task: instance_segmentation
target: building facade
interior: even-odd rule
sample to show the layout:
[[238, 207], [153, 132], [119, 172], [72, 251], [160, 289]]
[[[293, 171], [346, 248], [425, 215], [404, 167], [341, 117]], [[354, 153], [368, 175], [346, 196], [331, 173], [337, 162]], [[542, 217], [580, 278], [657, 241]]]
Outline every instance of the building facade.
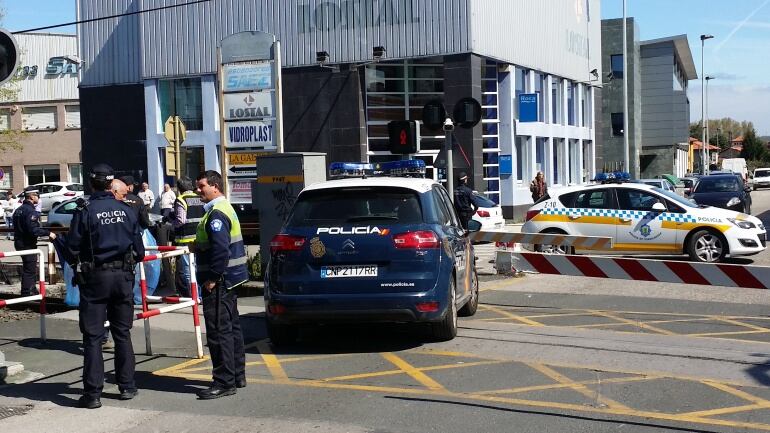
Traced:
[[78, 96], [79, 66], [77, 39], [76, 35], [42, 34], [30, 33], [15, 36], [21, 52], [21, 61], [14, 80], [4, 85], [16, 92], [16, 101], [0, 103], [0, 130], [5, 131], [7, 137], [16, 137], [23, 148], [6, 150], [0, 154], [0, 168], [5, 173], [0, 183], [0, 190], [21, 191], [25, 186], [44, 182], [61, 181], [82, 182], [80, 105]]
[[624, 136], [626, 129], [624, 124], [623, 87], [628, 81], [629, 107], [629, 122], [630, 172], [634, 178], [652, 178], [664, 174], [683, 176], [688, 165], [689, 127], [689, 101], [687, 93], [689, 81], [698, 78], [686, 35], [670, 37], [647, 41], [640, 41], [638, 24], [630, 17], [627, 22], [628, 63], [624, 62], [622, 42], [622, 19], [602, 20], [602, 63], [608, 72], [604, 78], [602, 109], [603, 126], [601, 130], [603, 168], [613, 170], [619, 166], [618, 161], [623, 161]]
[[[601, 74], [599, 0], [339, 0], [222, 0], [79, 25], [78, 29], [84, 66], [81, 90], [84, 129], [83, 154], [85, 167], [104, 161], [148, 181], [154, 191], [164, 183], [164, 149], [167, 145], [161, 126], [170, 115], [180, 115], [188, 129], [182, 172], [192, 175], [204, 169], [220, 169], [220, 126], [216, 72], [216, 48], [223, 37], [240, 32], [256, 30], [275, 34], [281, 44], [285, 151], [326, 152], [328, 161], [383, 161], [394, 159], [387, 147], [387, 123], [393, 120], [421, 120], [423, 104], [434, 99], [442, 100], [450, 113], [456, 101], [471, 96], [483, 104], [483, 120], [476, 128], [455, 130], [454, 167], [471, 175], [473, 187], [501, 204], [507, 217], [520, 216], [532, 202], [527, 183], [542, 170], [552, 188], [585, 182], [595, 174], [594, 92]], [[166, 5], [162, 0], [78, 0], [78, 18], [86, 19]], [[438, 160], [444, 142], [443, 131], [422, 128], [419, 158], [427, 162], [428, 175], [441, 180], [446, 174]], [[533, 116], [522, 119], [519, 112], [520, 95], [533, 95], [537, 105]], [[330, 68], [318, 67], [316, 52], [328, 52]], [[386, 57], [373, 63], [372, 47], [385, 47]]]

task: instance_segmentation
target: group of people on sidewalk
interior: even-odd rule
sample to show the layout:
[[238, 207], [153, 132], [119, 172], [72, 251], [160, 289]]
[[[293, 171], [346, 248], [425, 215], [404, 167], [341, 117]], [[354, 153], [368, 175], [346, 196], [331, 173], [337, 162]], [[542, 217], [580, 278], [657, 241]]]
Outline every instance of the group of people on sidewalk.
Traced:
[[[80, 287], [79, 321], [83, 339], [84, 362], [83, 373], [84, 390], [78, 404], [84, 408], [94, 409], [101, 407], [101, 396], [104, 384], [104, 362], [101, 343], [106, 337], [105, 324], [109, 324], [115, 347], [115, 378], [120, 392], [119, 399], [128, 401], [139, 393], [134, 379], [135, 359], [130, 333], [133, 323], [133, 286], [137, 263], [143, 260], [145, 253], [142, 231], [150, 225], [147, 211], [154, 205], [154, 197], [145, 182], [138, 196], [133, 194], [133, 177], [115, 178], [112, 168], [105, 164], [96, 164], [89, 174], [89, 183], [93, 192], [89, 198], [79, 200], [68, 233], [59, 237], [40, 226], [40, 213], [35, 208], [40, 193], [26, 190], [25, 202], [13, 214], [15, 249], [35, 249], [39, 237], [48, 237], [55, 242], [75, 271], [74, 283]], [[198, 263], [196, 277], [200, 284], [206, 330], [206, 336], [213, 367], [213, 380], [210, 386], [196, 393], [200, 399], [206, 400], [235, 394], [237, 388], [246, 387], [244, 342], [238, 314], [236, 288], [248, 280], [247, 257], [238, 217], [223, 193], [223, 180], [218, 172], [209, 170], [198, 176], [195, 183], [189, 178], [178, 178], [179, 197], [166, 184], [161, 201], [165, 219], [174, 226], [174, 245], [189, 247], [195, 254]], [[23, 261], [22, 294], [35, 294], [37, 255], [31, 255]], [[178, 266], [177, 288], [183, 296], [190, 296], [190, 257], [183, 254]]]

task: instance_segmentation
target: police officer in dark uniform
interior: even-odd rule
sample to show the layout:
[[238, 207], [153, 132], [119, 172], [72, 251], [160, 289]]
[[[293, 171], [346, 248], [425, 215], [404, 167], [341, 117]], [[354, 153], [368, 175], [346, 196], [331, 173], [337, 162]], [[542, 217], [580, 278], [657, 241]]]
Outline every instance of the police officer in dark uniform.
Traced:
[[146, 229], [152, 225], [149, 217], [149, 211], [141, 198], [134, 194], [134, 180], [133, 176], [127, 175], [120, 178], [126, 185], [128, 189], [128, 192], [123, 200], [125, 202], [131, 206], [139, 214], [139, 222], [143, 230]]
[[[51, 240], [55, 239], [56, 235], [40, 227], [40, 214], [36, 210], [36, 206], [39, 201], [39, 192], [36, 190], [29, 190], [25, 192], [25, 198], [22, 205], [13, 213], [12, 219], [14, 230], [14, 247], [17, 251], [24, 250], [37, 249], [37, 238], [48, 236]], [[39, 278], [38, 259], [38, 255], [21, 255], [22, 263], [21, 296], [28, 296], [37, 294], [38, 290], [34, 287]]]
[[473, 200], [473, 191], [468, 186], [468, 177], [465, 172], [461, 172], [458, 177], [458, 186], [455, 187], [454, 192], [454, 205], [460, 219], [462, 227], [467, 230], [469, 221], [471, 220], [478, 207]]
[[111, 184], [114, 177], [112, 168], [105, 164], [95, 165], [90, 174], [90, 183], [94, 192], [73, 216], [67, 240], [67, 246], [73, 263], [77, 263], [77, 281], [80, 287], [80, 327], [83, 335], [84, 363], [83, 376], [84, 394], [79, 401], [81, 407], [93, 409], [101, 406], [100, 398], [104, 380], [104, 364], [101, 344], [104, 334], [104, 324], [108, 319], [115, 344], [115, 374], [121, 400], [128, 400], [136, 396], [137, 391], [134, 379], [135, 361], [130, 332], [133, 322], [133, 287], [136, 263], [144, 257], [144, 248], [136, 212], [126, 203], [116, 200], [111, 190]]

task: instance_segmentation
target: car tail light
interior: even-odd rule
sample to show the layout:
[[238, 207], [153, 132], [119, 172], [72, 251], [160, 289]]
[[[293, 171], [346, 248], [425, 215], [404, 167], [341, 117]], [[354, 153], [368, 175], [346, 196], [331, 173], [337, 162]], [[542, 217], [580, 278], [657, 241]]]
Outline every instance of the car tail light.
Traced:
[[488, 211], [482, 210], [478, 210], [477, 213], [478, 216], [481, 217], [490, 217], [490, 213]]
[[305, 243], [305, 237], [294, 236], [285, 234], [279, 234], [274, 236], [270, 243], [271, 253], [279, 252], [292, 251], [300, 251], [303, 247]]
[[62, 195], [69, 197], [72, 197], [76, 195], [75, 192], [67, 192]]
[[525, 221], [528, 221], [532, 219], [537, 216], [540, 212], [540, 210], [530, 210], [526, 212], [526, 217]]
[[272, 314], [276, 315], [280, 315], [286, 313], [287, 309], [284, 305], [280, 304], [270, 304], [268, 307], [269, 312]]
[[412, 232], [408, 232], [399, 234], [393, 236], [393, 241], [396, 248], [401, 249], [430, 249], [439, 247], [439, 241], [436, 234], [431, 231], [416, 231]]
[[439, 307], [439, 302], [435, 301], [431, 301], [433, 302], [425, 302], [417, 303], [416, 305], [416, 309], [420, 312], [426, 313], [429, 312], [434, 312], [438, 311]]

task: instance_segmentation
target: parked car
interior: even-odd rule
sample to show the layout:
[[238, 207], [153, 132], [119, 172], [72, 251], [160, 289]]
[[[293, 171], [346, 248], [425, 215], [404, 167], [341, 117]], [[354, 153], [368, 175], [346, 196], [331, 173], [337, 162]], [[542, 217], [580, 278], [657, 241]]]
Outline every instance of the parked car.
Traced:
[[710, 206], [742, 212], [750, 215], [752, 202], [750, 192], [750, 188], [744, 183], [740, 174], [734, 173], [729, 174], [721, 174], [704, 176], [699, 179], [689, 196], [692, 199], [699, 205], [706, 206]]
[[500, 205], [489, 199], [481, 194], [474, 192], [473, 197], [473, 202], [478, 208], [472, 219], [480, 222], [482, 226], [482, 230], [501, 229], [504, 227], [505, 223]]
[[670, 191], [675, 193], [676, 191], [675, 186], [666, 179], [639, 179], [636, 183], [642, 183], [660, 188], [664, 190]]
[[[48, 218], [44, 225], [48, 227], [69, 227], [73, 215], [77, 207], [77, 200], [81, 197], [76, 197], [54, 206], [48, 214]], [[149, 215], [151, 223], [156, 223], [162, 221], [162, 215], [150, 213]], [[82, 196], [87, 199], [89, 196]]]
[[756, 168], [753, 174], [753, 190], [757, 190], [760, 187], [770, 187], [770, 168]]
[[41, 212], [46, 213], [50, 211], [54, 207], [59, 204], [72, 198], [78, 197], [83, 195], [83, 185], [78, 183], [64, 182], [50, 182], [32, 185], [26, 189], [38, 189], [40, 196], [41, 208]]
[[743, 158], [727, 158], [721, 160], [721, 167], [723, 171], [730, 171], [740, 175], [744, 182], [748, 182], [748, 172], [746, 160]]

